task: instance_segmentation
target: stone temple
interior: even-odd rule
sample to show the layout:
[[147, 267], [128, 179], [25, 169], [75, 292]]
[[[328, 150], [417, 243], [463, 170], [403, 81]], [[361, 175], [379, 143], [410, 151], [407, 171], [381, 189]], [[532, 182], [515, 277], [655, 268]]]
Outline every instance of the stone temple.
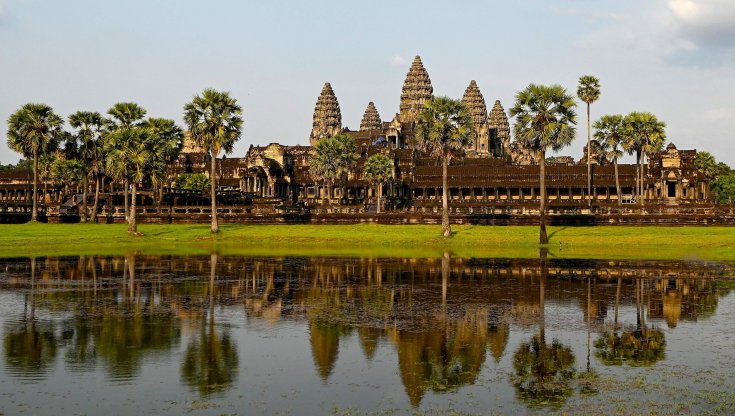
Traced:
[[[251, 145], [244, 157], [227, 157], [220, 160], [219, 187], [227, 195], [244, 195], [247, 207], [224, 207], [222, 212], [246, 216], [252, 214], [277, 218], [293, 214], [359, 214], [370, 215], [376, 211], [376, 189], [363, 176], [364, 163], [372, 154], [383, 154], [392, 161], [393, 178], [383, 185], [382, 193], [385, 211], [403, 215], [401, 222], [435, 221], [441, 206], [441, 167], [437, 160], [416, 148], [416, 117], [435, 94], [431, 79], [420, 57], [416, 56], [407, 72], [399, 97], [399, 112], [385, 120], [370, 97], [357, 131], [344, 128], [338, 97], [331, 83], [324, 84], [316, 100], [311, 131], [307, 132], [309, 145], [288, 146], [274, 143], [263, 146]], [[592, 190], [588, 193], [586, 153], [578, 161], [568, 155], [548, 158], [546, 174], [549, 212], [553, 215], [607, 214], [620, 223], [624, 213], [632, 211], [619, 206], [635, 207], [643, 199], [648, 207], [637, 212], [642, 215], [652, 212], [669, 213], [676, 224], [683, 213], [711, 205], [708, 179], [694, 167], [695, 150], [679, 150], [671, 143], [665, 150], [648, 155], [641, 187], [637, 164], [619, 164], [620, 195], [617, 191], [613, 163], [593, 154]], [[495, 100], [489, 108], [485, 96], [475, 80], [470, 80], [461, 98], [470, 113], [475, 135], [474, 143], [466, 148], [464, 157], [453, 159], [448, 169], [451, 215], [467, 218], [485, 215], [484, 223], [496, 223], [501, 216], [511, 223], [527, 214], [538, 213], [540, 191], [538, 155], [512, 140], [509, 120], [501, 101]], [[355, 139], [359, 154], [357, 164], [340, 183], [330, 187], [310, 174], [310, 163], [313, 153], [312, 146], [324, 139], [342, 133]], [[179, 160], [170, 167], [169, 184], [181, 173], [202, 173], [209, 176], [209, 156], [188, 139]], [[158, 212], [160, 216], [179, 214], [188, 218], [207, 215], [206, 209], [195, 208], [190, 195], [172, 189], [168, 208], [145, 209], [143, 217], [149, 212]], [[27, 187], [18, 185], [24, 181], [0, 176], [0, 201], [20, 201], [27, 197]], [[120, 216], [119, 200], [109, 196], [108, 207], [101, 215]], [[50, 187], [44, 199], [54, 201], [55, 188]], [[143, 190], [140, 204], [151, 203]]]

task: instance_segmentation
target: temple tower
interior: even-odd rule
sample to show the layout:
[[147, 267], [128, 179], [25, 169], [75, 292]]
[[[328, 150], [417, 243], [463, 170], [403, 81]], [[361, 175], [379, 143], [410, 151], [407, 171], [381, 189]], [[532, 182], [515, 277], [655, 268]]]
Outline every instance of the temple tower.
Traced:
[[489, 152], [498, 157], [504, 156], [511, 153], [511, 142], [510, 127], [508, 119], [500, 100], [496, 100], [494, 105], [489, 115], [488, 126], [489, 124]]
[[424, 67], [420, 57], [417, 55], [414, 60], [404, 82], [400, 102], [400, 107], [399, 118], [402, 123], [409, 123], [415, 121], [417, 115], [424, 107], [425, 103], [433, 98], [433, 88], [428, 74]]
[[382, 128], [382, 122], [379, 114], [373, 102], [369, 102], [362, 119], [360, 126], [360, 131], [381, 130]]
[[490, 151], [489, 139], [488, 116], [486, 104], [483, 96], [475, 80], [472, 80], [466, 90], [462, 98], [462, 101], [466, 107], [471, 117], [475, 133], [474, 143], [466, 149], [481, 154], [488, 154]]
[[326, 82], [318, 99], [315, 108], [313, 118], [313, 126], [310, 137], [310, 143], [312, 146], [322, 139], [334, 136], [340, 132], [342, 128], [341, 115], [339, 104], [330, 83]]

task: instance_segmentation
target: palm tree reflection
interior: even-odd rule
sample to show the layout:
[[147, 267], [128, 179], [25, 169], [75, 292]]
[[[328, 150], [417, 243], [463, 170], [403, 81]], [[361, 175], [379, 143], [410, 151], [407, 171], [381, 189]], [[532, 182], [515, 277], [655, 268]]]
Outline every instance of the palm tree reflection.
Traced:
[[542, 248], [540, 252], [540, 292], [539, 296], [540, 308], [539, 334], [535, 335], [528, 341], [521, 343], [513, 357], [514, 375], [512, 379], [518, 398], [530, 407], [538, 407], [547, 405], [560, 406], [574, 392], [570, 384], [575, 375], [574, 365], [575, 357], [570, 347], [564, 345], [555, 339], [550, 345], [546, 343], [545, 326], [545, 285], [548, 272], [547, 257], [547, 249]]
[[212, 252], [210, 260], [209, 305], [208, 320], [202, 320], [197, 336], [191, 341], [187, 347], [181, 369], [182, 381], [188, 386], [199, 391], [201, 395], [206, 396], [228, 390], [237, 376], [239, 363], [236, 345], [227, 332], [219, 332], [215, 330], [214, 309], [214, 295], [218, 255]]

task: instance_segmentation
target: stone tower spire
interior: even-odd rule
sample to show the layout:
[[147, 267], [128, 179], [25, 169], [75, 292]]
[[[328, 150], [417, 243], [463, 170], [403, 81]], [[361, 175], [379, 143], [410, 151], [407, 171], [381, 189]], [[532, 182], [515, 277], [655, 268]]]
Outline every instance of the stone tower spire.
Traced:
[[399, 117], [402, 122], [410, 122], [414, 121], [416, 116], [424, 107], [425, 102], [433, 98], [433, 88], [428, 74], [424, 67], [420, 57], [416, 56], [408, 73], [403, 85], [400, 103], [400, 110]]
[[382, 122], [379, 114], [373, 102], [369, 102], [369, 103], [366, 109], [360, 125], [360, 131], [378, 130], [382, 130]]
[[476, 151], [479, 154], [488, 154], [490, 150], [489, 141], [488, 115], [485, 100], [475, 80], [472, 80], [466, 90], [462, 98], [462, 101], [466, 107], [471, 117], [473, 126], [475, 130], [475, 138], [474, 143], [467, 149]]
[[496, 100], [494, 105], [489, 114], [490, 144], [490, 151], [496, 156], [503, 156], [510, 153], [511, 149], [510, 125], [506, 114], [500, 101]]
[[331, 85], [327, 81], [324, 85], [315, 107], [313, 118], [313, 126], [310, 137], [310, 142], [312, 146], [319, 140], [333, 136], [341, 132], [342, 126], [340, 107]]

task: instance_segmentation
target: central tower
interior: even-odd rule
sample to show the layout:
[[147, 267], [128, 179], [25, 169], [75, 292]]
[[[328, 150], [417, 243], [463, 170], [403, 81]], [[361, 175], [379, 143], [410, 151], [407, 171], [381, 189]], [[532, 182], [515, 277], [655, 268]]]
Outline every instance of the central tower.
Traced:
[[428, 74], [422, 63], [421, 58], [417, 55], [415, 58], [404, 82], [400, 101], [399, 120], [403, 123], [410, 123], [415, 121], [417, 114], [423, 110], [425, 103], [433, 98], [433, 88]]

